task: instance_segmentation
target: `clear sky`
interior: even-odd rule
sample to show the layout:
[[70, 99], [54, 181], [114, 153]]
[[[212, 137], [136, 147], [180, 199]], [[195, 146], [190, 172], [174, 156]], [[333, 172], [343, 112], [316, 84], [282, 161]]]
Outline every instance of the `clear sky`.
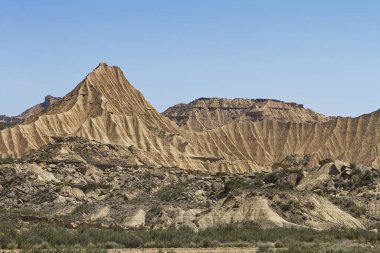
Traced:
[[324, 114], [357, 116], [380, 108], [380, 1], [376, 0], [198, 0], [100, 0], [63, 0], [59, 1], [45, 0], [0, 0], [0, 114], [16, 115], [31, 106], [42, 101], [45, 95], [63, 96], [74, 88], [100, 62], [120, 66], [133, 85], [143, 93], [150, 103], [160, 111], [179, 102], [188, 102], [199, 97], [219, 97], [274, 98], [292, 102], [297, 102]]

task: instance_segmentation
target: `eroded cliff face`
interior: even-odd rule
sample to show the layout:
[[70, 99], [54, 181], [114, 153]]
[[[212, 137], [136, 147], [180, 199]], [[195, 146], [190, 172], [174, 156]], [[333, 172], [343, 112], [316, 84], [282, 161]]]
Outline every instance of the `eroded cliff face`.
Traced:
[[199, 132], [220, 127], [232, 123], [256, 122], [266, 119], [283, 122], [303, 123], [320, 122], [328, 121], [330, 118], [306, 108], [299, 104], [293, 103], [288, 103], [276, 100], [264, 99], [248, 99], [202, 98], [195, 100], [188, 104], [179, 104], [167, 109], [163, 114], [175, 122], [181, 127], [190, 130]]
[[45, 97], [44, 102], [43, 102], [32, 107], [28, 109], [16, 117], [16, 118], [25, 119], [27, 118], [38, 114], [60, 100], [62, 98], [56, 97], [54, 97], [50, 95], [49, 95]]
[[26, 110], [22, 113], [16, 116], [12, 116], [0, 115], [0, 130], [14, 126], [21, 123], [22, 122], [29, 117], [39, 114], [44, 110], [51, 106], [53, 104], [60, 100], [62, 98], [59, 98], [48, 95], [47, 97], [46, 95], [44, 102], [43, 102], [32, 107]]
[[289, 156], [294, 155], [298, 157], [309, 156], [308, 166], [313, 166], [317, 165], [319, 161], [328, 158], [346, 161], [353, 161], [359, 164], [375, 167], [379, 167], [380, 119], [380, 111], [379, 111], [356, 118], [336, 118], [326, 122], [302, 123], [282, 122], [270, 120], [266, 120], [252, 123], [235, 123], [203, 132], [191, 132], [191, 139], [204, 152], [211, 151], [213, 156], [230, 157], [231, 160], [250, 161], [254, 161], [259, 165], [265, 167], [280, 163]]
[[154, 160], [164, 165], [179, 166], [189, 168], [193, 167], [203, 169], [199, 161], [190, 159], [191, 151], [183, 155], [187, 143], [180, 135], [175, 124], [166, 118], [160, 115], [126, 79], [120, 69], [116, 67], [110, 67], [105, 64], [101, 64], [92, 72], [71, 92], [59, 101], [40, 113], [26, 119], [22, 124], [0, 131], [0, 152], [2, 157], [20, 157], [29, 152], [52, 142], [52, 136], [78, 136], [106, 143], [111, 143], [129, 146], [133, 145], [142, 150], [149, 152]]
[[380, 111], [356, 118], [329, 118], [304, 108], [300, 105], [271, 100], [260, 100], [238, 99], [233, 100], [215, 99], [201, 99], [194, 102], [195, 109], [185, 105], [175, 106], [164, 114], [183, 117], [181, 121], [175, 122], [160, 114], [146, 101], [142, 94], [131, 85], [118, 67], [110, 67], [105, 64], [99, 64], [73, 91], [40, 112], [29, 117], [21, 124], [14, 127], [5, 129], [0, 132], [0, 157], [21, 157], [28, 153], [54, 141], [53, 137], [77, 136], [107, 144], [115, 144], [133, 148], [142, 152], [152, 163], [162, 166], [196, 170], [235, 172], [247, 172], [269, 170], [276, 164], [281, 164], [290, 157], [303, 158], [310, 167], [325, 158], [337, 159], [380, 168]]

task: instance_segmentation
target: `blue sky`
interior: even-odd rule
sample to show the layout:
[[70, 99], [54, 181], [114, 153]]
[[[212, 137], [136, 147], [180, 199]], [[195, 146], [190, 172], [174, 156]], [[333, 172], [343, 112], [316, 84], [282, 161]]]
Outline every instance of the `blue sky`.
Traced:
[[120, 66], [131, 83], [143, 93], [150, 103], [160, 111], [179, 102], [188, 102], [199, 97], [222, 97], [273, 98], [300, 103], [319, 112], [329, 115], [355, 116], [380, 109], [380, 1], [374, 0], [228, 0], [139, 0], [131, 1], [63, 0], [59, 1], [43, 0], [0, 0], [0, 114], [16, 115], [31, 106], [42, 101], [45, 95], [63, 96], [70, 91], [100, 62]]

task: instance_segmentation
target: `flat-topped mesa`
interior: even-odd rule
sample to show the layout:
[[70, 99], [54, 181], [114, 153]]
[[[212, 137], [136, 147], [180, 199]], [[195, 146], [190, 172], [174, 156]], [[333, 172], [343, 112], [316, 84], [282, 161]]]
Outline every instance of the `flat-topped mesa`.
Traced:
[[166, 110], [163, 114], [175, 122], [183, 128], [195, 131], [203, 131], [223, 126], [231, 123], [246, 122], [255, 122], [267, 119], [285, 122], [305, 123], [309, 122], [325, 122], [331, 118], [315, 112], [309, 109], [305, 109], [303, 105], [293, 103], [289, 103], [278, 100], [270, 99], [248, 99], [238, 98], [234, 99], [216, 98], [201, 98], [195, 100], [188, 104], [179, 104]]

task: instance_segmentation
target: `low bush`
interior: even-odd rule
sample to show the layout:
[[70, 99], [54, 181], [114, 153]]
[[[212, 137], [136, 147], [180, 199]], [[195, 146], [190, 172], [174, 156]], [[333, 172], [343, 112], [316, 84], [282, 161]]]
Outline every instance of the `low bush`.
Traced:
[[172, 184], [161, 189], [156, 193], [156, 198], [158, 198], [158, 200], [165, 202], [169, 202], [177, 199], [182, 196], [182, 195], [185, 191], [188, 184], [189, 183], [179, 183], [177, 184]]
[[4, 130], [3, 129], [11, 127], [16, 125], [18, 123], [16, 122], [0, 122], [0, 130]]
[[225, 183], [224, 187], [224, 191], [222, 193], [223, 196], [226, 196], [231, 193], [241, 189], [245, 189], [249, 188], [249, 184], [246, 181], [237, 179], [233, 179]]
[[[83, 225], [76, 229], [65, 228], [51, 220], [42, 220], [26, 223], [20, 221], [20, 214], [0, 210], [0, 249], [20, 249], [32, 252], [60, 252], [49, 250], [64, 248], [70, 249], [75, 248], [83, 249], [88, 248], [157, 248], [198, 247], [233, 246], [244, 247], [262, 242], [282, 242], [284, 247], [288, 247], [292, 241], [301, 242], [326, 243], [345, 240], [352, 241], [370, 242], [375, 243], [380, 239], [379, 234], [363, 230], [343, 230], [335, 229], [320, 231], [311, 229], [277, 228], [264, 229], [253, 223], [231, 224], [212, 227], [196, 232], [187, 227], [176, 228], [172, 227], [160, 230], [155, 230], [144, 228], [125, 230], [118, 227], [106, 228], [96, 228]], [[297, 205], [293, 201], [290, 205]]]
[[276, 174], [278, 173], [273, 172], [272, 173], [266, 174], [264, 178], [264, 182], [267, 184], [271, 183], [276, 184], [279, 179], [278, 175]]
[[366, 213], [366, 209], [363, 207], [358, 206], [353, 200], [346, 198], [331, 196], [329, 198], [330, 201], [344, 210], [348, 212], [353, 216], [356, 217], [360, 217], [360, 216], [365, 214]]

